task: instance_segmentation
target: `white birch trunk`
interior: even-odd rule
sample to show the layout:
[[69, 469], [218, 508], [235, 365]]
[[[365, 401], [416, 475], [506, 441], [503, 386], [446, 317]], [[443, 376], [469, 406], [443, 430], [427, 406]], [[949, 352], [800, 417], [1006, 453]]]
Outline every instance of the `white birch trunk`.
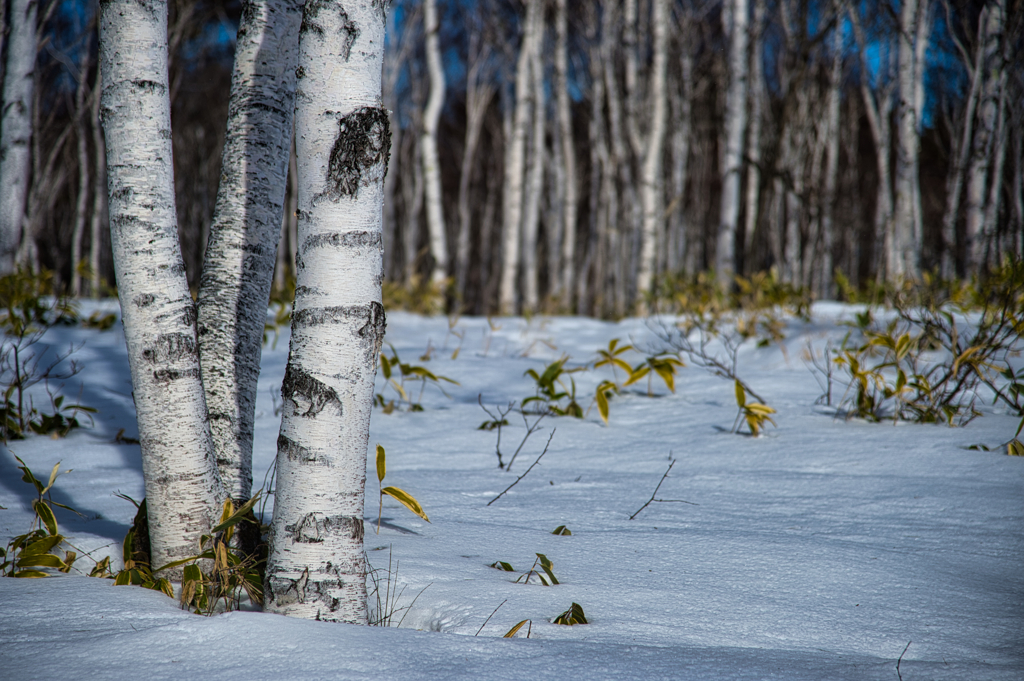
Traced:
[[441, 177], [437, 147], [437, 130], [444, 102], [446, 84], [438, 35], [439, 25], [436, 0], [424, 0], [424, 28], [426, 40], [426, 62], [430, 83], [430, 91], [424, 113], [424, 126], [421, 141], [421, 149], [425, 190], [425, 204], [430, 252], [433, 259], [431, 282], [438, 286], [442, 286], [446, 277], [448, 263], [445, 222], [443, 213]]
[[153, 567], [197, 553], [200, 535], [209, 532], [219, 513], [222, 493], [215, 462], [201, 378], [196, 333], [196, 309], [186, 281], [177, 232], [174, 191], [167, 65], [167, 5], [161, 0], [108, 0], [100, 5], [100, 54], [102, 73], [102, 113], [106, 142], [111, 240], [141, 443]]
[[975, 130], [967, 182], [965, 202], [966, 225], [965, 236], [966, 274], [978, 274], [984, 258], [985, 205], [987, 196], [987, 181], [993, 155], [999, 106], [1000, 75], [1002, 71], [1002, 37], [1004, 22], [1003, 0], [993, 0], [987, 9], [984, 42], [979, 48], [983, 53], [982, 67], [978, 76], [984, 79], [978, 105], [978, 118]]
[[282, 388], [283, 414], [278, 444], [277, 479], [270, 555], [266, 572], [267, 611], [311, 619], [365, 623], [367, 616], [363, 543], [363, 499], [373, 383], [386, 320], [381, 302], [382, 254], [381, 238], [383, 186], [390, 146], [388, 112], [381, 107], [381, 82], [386, 14], [379, 0], [309, 0], [305, 5], [300, 35], [295, 118], [299, 192], [299, 224], [296, 292], [289, 357]]
[[[840, 125], [840, 106], [842, 82], [842, 30], [838, 26], [833, 30], [831, 70], [827, 104], [826, 147], [826, 160], [824, 190], [820, 218], [820, 248], [819, 255], [816, 259], [815, 268], [818, 273], [817, 290], [819, 297], [828, 298], [832, 297], [834, 221], [839, 159], [841, 130]], [[842, 17], [843, 11], [837, 11], [837, 17]]]
[[[562, 195], [563, 199], [561, 256], [561, 279], [562, 307], [567, 313], [573, 310], [573, 292], [576, 287], [576, 239], [578, 208], [578, 183], [571, 107], [568, 79], [567, 0], [556, 0], [556, 50], [555, 59], [558, 125], [560, 130], [561, 152], [564, 167]], [[552, 272], [551, 277], [559, 277], [559, 272]]]
[[226, 134], [221, 163], [222, 171], [200, 285], [198, 329], [203, 380], [220, 476], [227, 494], [239, 504], [250, 497], [252, 481], [252, 454], [255, 404], [264, 328], [283, 218], [283, 209], [291, 144], [299, 25], [301, 18], [301, 0], [248, 0], [243, 7], [237, 38]]
[[761, 131], [765, 93], [765, 87], [763, 63], [763, 35], [765, 26], [766, 0], [754, 0], [754, 13], [753, 42], [751, 47], [750, 62], [749, 97], [751, 111], [748, 131], [747, 152], [750, 162], [747, 167], [744, 237], [744, 259], [745, 267], [748, 272], [753, 271], [753, 247], [759, 212]]
[[92, 128], [92, 134], [94, 153], [94, 166], [95, 186], [93, 192], [93, 202], [90, 220], [90, 250], [89, 259], [91, 274], [90, 293], [93, 298], [100, 298], [102, 281], [101, 264], [103, 225], [103, 219], [106, 213], [107, 191], [103, 183], [106, 176], [106, 165], [105, 148], [100, 111], [102, 76], [102, 67], [98, 64], [97, 69], [90, 123]]
[[915, 40], [920, 11], [919, 0], [903, 0], [900, 8], [898, 42], [898, 70], [899, 88], [898, 133], [895, 187], [895, 253], [894, 271], [888, 274], [898, 279], [904, 277], [916, 278], [919, 273], [919, 244], [915, 243], [916, 210], [918, 185], [918, 160], [919, 146], [916, 77]]
[[37, 0], [11, 0], [8, 19], [7, 52], [3, 85], [2, 118], [0, 122], [0, 275], [13, 270], [20, 243], [30, 176], [34, 73], [37, 51]]
[[1003, 67], [1000, 71], [1000, 99], [994, 151], [995, 156], [984, 216], [984, 225], [983, 238], [985, 255], [981, 263], [982, 269], [987, 265], [996, 264], [1000, 262], [998, 231], [998, 220], [1002, 194], [1003, 177], [1008, 140], [1008, 128], [1006, 121], [1007, 96], [1006, 91], [1007, 71]]
[[[82, 244], [87, 218], [90, 178], [88, 143], [86, 136], [86, 119], [92, 108], [86, 106], [88, 60], [84, 60], [80, 68], [75, 99], [75, 118], [74, 123], [77, 149], [78, 173], [78, 184], [76, 196], [75, 221], [72, 236], [72, 261], [70, 290], [75, 297], [81, 296], [81, 278], [79, 267], [82, 256]], [[99, 93], [95, 91], [94, 96], [98, 97]]]
[[516, 282], [520, 260], [520, 242], [523, 216], [524, 171], [530, 112], [532, 107], [533, 91], [531, 80], [531, 59], [538, 30], [541, 0], [528, 0], [524, 28], [517, 65], [515, 87], [515, 108], [511, 138], [506, 146], [507, 154], [505, 163], [504, 214], [502, 237], [502, 263], [499, 296], [499, 312], [505, 315], [514, 314], [516, 304]]
[[524, 209], [522, 233], [523, 292], [523, 311], [531, 314], [538, 309], [539, 297], [538, 236], [542, 193], [544, 180], [546, 105], [544, 94], [543, 65], [540, 58], [541, 35], [543, 34], [543, 23], [537, 28], [537, 35], [533, 42], [534, 50], [531, 60], [532, 85], [533, 89], [533, 128], [531, 140], [532, 144], [527, 174], [526, 199]]
[[953, 151], [947, 183], [947, 198], [942, 227], [942, 243], [941, 273], [943, 277], [950, 278], [956, 274], [956, 225], [960, 210], [960, 204], [973, 135], [976, 108], [984, 75], [985, 32], [988, 21], [989, 7], [984, 7], [980, 14], [974, 62], [965, 64], [971, 83], [964, 109], [958, 147]]
[[650, 107], [651, 115], [641, 181], [641, 197], [643, 213], [640, 267], [637, 280], [637, 308], [640, 315], [645, 317], [648, 312], [647, 297], [651, 292], [655, 273], [655, 257], [664, 218], [661, 207], [663, 154], [667, 111], [667, 39], [669, 16], [668, 0], [653, 0], [652, 16], [653, 48], [653, 61], [650, 90]]
[[722, 158], [722, 189], [720, 218], [716, 243], [715, 267], [718, 283], [723, 286], [730, 286], [735, 268], [735, 241], [739, 210], [740, 174], [742, 168], [743, 138], [746, 116], [748, 20], [748, 9], [747, 0], [728, 0], [730, 7], [728, 14], [732, 24], [726, 27], [729, 37], [729, 84], [726, 96], [724, 151]]

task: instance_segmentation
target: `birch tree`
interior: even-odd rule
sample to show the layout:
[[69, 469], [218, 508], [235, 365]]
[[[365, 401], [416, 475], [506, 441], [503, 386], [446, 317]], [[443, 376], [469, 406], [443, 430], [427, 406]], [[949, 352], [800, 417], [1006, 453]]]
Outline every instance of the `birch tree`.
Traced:
[[447, 274], [447, 254], [446, 231], [443, 212], [441, 178], [437, 146], [437, 131], [445, 97], [445, 77], [439, 41], [439, 22], [436, 0], [424, 0], [424, 26], [426, 45], [426, 61], [430, 84], [430, 91], [424, 114], [424, 126], [421, 141], [421, 149], [425, 190], [425, 203], [430, 252], [433, 259], [431, 278], [433, 284], [441, 286]]
[[[556, 0], [556, 41], [555, 64], [557, 99], [557, 117], [560, 134], [561, 150], [564, 166], [562, 195], [563, 199], [561, 258], [561, 278], [562, 306], [567, 311], [571, 310], [576, 277], [576, 238], [578, 207], [578, 198], [576, 161], [568, 76], [567, 0]], [[551, 273], [556, 278], [558, 273]]]
[[8, 16], [9, 31], [6, 41], [6, 58], [3, 85], [2, 119], [0, 119], [0, 274], [10, 272], [14, 267], [16, 254], [19, 248], [31, 167], [32, 112], [34, 77], [37, 49], [37, 0], [10, 0]]
[[196, 553], [201, 535], [210, 531], [223, 498], [213, 451], [202, 384], [196, 334], [196, 310], [187, 285], [178, 238], [174, 194], [167, 64], [167, 4], [162, 0], [108, 0], [100, 4], [100, 54], [102, 74], [102, 115], [106, 144], [111, 241], [139, 429], [149, 518], [152, 563], [156, 566]]
[[[965, 242], [966, 267], [968, 272], [977, 272], [983, 263], [985, 243], [984, 235], [988, 177], [996, 151], [995, 145], [998, 139], [998, 120], [1000, 116], [1000, 100], [1003, 69], [1002, 58], [1002, 46], [1004, 19], [1003, 0], [991, 0], [983, 17], [985, 21], [983, 41], [978, 47], [982, 54], [976, 77], [983, 79], [978, 106], [978, 115], [973, 141], [967, 182], [965, 211], [966, 217]], [[999, 182], [998, 177], [994, 176], [992, 181]]]
[[716, 244], [715, 267], [719, 285], [730, 285], [735, 267], [735, 243], [739, 209], [740, 175], [742, 167], [743, 139], [746, 117], [748, 18], [747, 0], [727, 0], [728, 12], [723, 12], [723, 20], [729, 40], [729, 84], [726, 96], [724, 151], [722, 158], [722, 181], [721, 212]]
[[541, 0], [527, 0], [527, 9], [516, 70], [514, 119], [505, 164], [504, 216], [502, 234], [502, 262], [499, 295], [499, 309], [502, 314], [514, 314], [516, 305], [516, 282], [520, 260], [520, 245], [523, 217], [523, 205], [526, 147], [533, 95], [531, 72], [532, 55], [541, 23], [539, 19]]
[[654, 56], [650, 89], [650, 121], [642, 171], [641, 197], [643, 212], [641, 260], [637, 283], [637, 298], [638, 310], [641, 315], [647, 315], [646, 295], [650, 295], [656, 261], [655, 257], [663, 220], [661, 204], [664, 144], [667, 110], [667, 37], [669, 16], [667, 0], [653, 0], [652, 15], [653, 48]]
[[270, 554], [266, 571], [267, 611], [312, 619], [365, 623], [367, 618], [363, 545], [363, 498], [374, 375], [385, 327], [381, 295], [382, 263], [381, 235], [383, 184], [390, 148], [389, 114], [381, 105], [381, 80], [386, 17], [380, 0], [310, 0], [305, 4], [300, 32], [295, 121], [298, 168], [298, 242], [296, 290], [289, 355], [282, 388], [283, 410], [277, 457], [277, 483]]
[[916, 241], [917, 206], [919, 201], [918, 168], [919, 143], [916, 78], [917, 69], [915, 49], [918, 23], [921, 19], [922, 9], [919, 0], [902, 0], [900, 8], [898, 40], [898, 63], [899, 93], [898, 116], [898, 138], [895, 185], [895, 243], [896, 257], [892, 274], [896, 277], [916, 277], [919, 273], [919, 245]]
[[238, 503], [250, 498], [255, 403], [265, 320], [281, 229], [293, 124], [295, 77], [301, 9], [300, 0], [250, 0], [245, 4], [238, 30], [226, 138], [222, 154], [221, 177], [198, 298], [198, 332], [203, 381], [220, 475], [227, 494]]

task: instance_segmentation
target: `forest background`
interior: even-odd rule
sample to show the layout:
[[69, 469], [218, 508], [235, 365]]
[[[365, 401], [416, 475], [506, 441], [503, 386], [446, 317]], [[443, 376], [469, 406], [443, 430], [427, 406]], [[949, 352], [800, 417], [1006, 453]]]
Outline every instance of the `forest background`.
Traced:
[[[873, 285], [936, 272], [945, 277], [977, 275], [1024, 247], [1024, 1], [883, 0], [670, 0], [665, 17], [662, 3], [644, 0], [392, 0], [388, 22], [383, 94], [394, 140], [384, 202], [385, 302], [430, 311], [442, 305], [471, 314], [544, 311], [618, 317], [635, 309], [649, 290], [668, 296], [702, 273], [729, 275], [771, 271], [780, 283], [809, 288], [818, 298], [843, 298]], [[106, 186], [98, 85], [96, 4], [79, 0], [45, 0], [37, 4], [37, 52], [33, 77], [28, 185], [2, 180], [0, 192], [26, 191], [16, 261], [53, 271], [57, 286], [82, 295], [112, 295], [114, 278], [106, 218]], [[171, 0], [169, 29], [173, 142], [179, 231], [189, 284], [197, 287], [219, 180], [236, 27], [245, 3], [232, 0]], [[293, 153], [275, 287], [287, 293], [295, 262], [295, 166]], [[10, 1], [4, 14], [5, 123], [12, 37]]]

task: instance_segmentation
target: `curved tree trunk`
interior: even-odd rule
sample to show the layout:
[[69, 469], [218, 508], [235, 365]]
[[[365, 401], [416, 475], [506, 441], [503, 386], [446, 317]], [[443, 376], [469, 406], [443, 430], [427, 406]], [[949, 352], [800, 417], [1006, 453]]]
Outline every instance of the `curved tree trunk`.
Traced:
[[300, 33], [295, 122], [298, 165], [298, 247], [296, 288], [289, 356], [282, 388], [283, 416], [278, 442], [276, 495], [272, 525], [272, 544], [266, 572], [267, 611], [319, 620], [367, 623], [363, 543], [363, 499], [373, 382], [386, 322], [381, 302], [383, 182], [390, 151], [389, 113], [380, 105], [385, 23], [384, 9], [379, 0], [309, 0], [305, 5]]
[[167, 5], [162, 0], [107, 0], [100, 5], [100, 53], [102, 73], [102, 116], [106, 140], [111, 240], [140, 435], [153, 567], [197, 553], [200, 535], [209, 532], [219, 514], [222, 492], [216, 469], [200, 372], [196, 333], [196, 310], [186, 280], [178, 238], [174, 193], [167, 64]]
[[436, 285], [442, 285], [447, 275], [448, 264], [446, 231], [443, 210], [441, 177], [437, 147], [437, 131], [444, 101], [445, 89], [445, 77], [438, 36], [439, 24], [436, 0], [424, 0], [424, 28], [426, 39], [426, 60], [430, 83], [430, 92], [424, 114], [424, 130], [421, 139], [421, 148], [425, 189], [425, 204], [430, 252], [433, 259], [431, 282]]
[[30, 172], [34, 73], [37, 50], [37, 0], [11, 0], [8, 19], [7, 56], [4, 73], [2, 119], [0, 123], [0, 275], [13, 270], [20, 243]]
[[300, 0], [250, 0], [245, 3], [238, 32], [226, 137], [222, 154], [221, 177], [200, 286], [198, 328], [203, 379], [217, 461], [226, 493], [237, 502], [243, 502], [251, 496], [253, 423], [264, 326], [281, 230], [291, 140], [299, 27], [301, 12]]

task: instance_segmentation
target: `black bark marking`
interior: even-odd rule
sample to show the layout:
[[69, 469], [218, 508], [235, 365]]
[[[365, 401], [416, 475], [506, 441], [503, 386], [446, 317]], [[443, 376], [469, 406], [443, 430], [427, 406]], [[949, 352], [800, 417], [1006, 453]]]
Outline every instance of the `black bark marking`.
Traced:
[[138, 307], [142, 308], [146, 307], [152, 304], [155, 300], [155, 295], [146, 293], [138, 296], [131, 301]]
[[330, 467], [331, 463], [327, 456], [315, 454], [307, 448], [297, 443], [284, 435], [280, 435], [277, 442], [278, 452], [285, 454], [289, 461], [298, 461], [303, 463], [317, 465], [325, 467]]
[[149, 80], [136, 79], [131, 81], [132, 84], [142, 90], [154, 93], [161, 93], [166, 90], [166, 86], [161, 83]]
[[304, 253], [311, 249], [329, 245], [335, 247], [368, 247], [377, 246], [382, 243], [382, 237], [380, 231], [351, 231], [339, 233], [319, 234], [308, 237], [300, 250]]
[[314, 512], [303, 517], [298, 523], [286, 525], [285, 530], [295, 543], [323, 543], [325, 535], [338, 535], [347, 537], [355, 541], [363, 542], [364, 527], [362, 518], [353, 516], [329, 516], [318, 518]]
[[154, 379], [163, 382], [168, 382], [183, 378], [191, 378], [200, 379], [200, 373], [198, 369], [188, 369], [183, 371], [171, 369], [161, 369], [153, 372]]
[[[341, 400], [335, 390], [300, 369], [289, 362], [282, 385], [282, 398], [291, 401], [300, 412], [299, 416], [314, 417], [330, 404], [335, 405], [340, 415], [343, 409]], [[305, 412], [301, 412], [300, 400], [309, 405]]]
[[370, 359], [368, 363], [371, 366], [376, 367], [376, 361], [381, 349], [386, 330], [386, 315], [383, 306], [379, 303], [374, 301], [369, 304], [366, 324], [358, 330], [359, 337], [370, 340], [372, 348]]
[[[305, 568], [301, 576], [296, 580], [274, 576], [267, 580], [269, 589], [269, 600], [282, 606], [295, 602], [305, 603], [306, 591], [309, 575], [309, 569]], [[291, 592], [295, 592], [293, 596]]]
[[169, 364], [185, 358], [197, 356], [197, 344], [193, 334], [176, 333], [178, 334], [167, 334], [159, 337], [150, 345], [143, 350], [142, 355], [147, 362], [159, 365]]
[[337, 203], [344, 197], [357, 197], [359, 188], [376, 178], [363, 178], [375, 166], [382, 163], [385, 174], [390, 155], [391, 135], [387, 111], [379, 107], [363, 107], [338, 120], [339, 132], [331, 152], [328, 165], [325, 191], [314, 198], [314, 204], [325, 197]]
[[347, 62], [350, 57], [352, 47], [360, 33], [359, 29], [349, 18], [343, 7], [331, 0], [310, 0], [303, 6], [303, 15], [300, 27], [300, 35], [312, 33], [323, 39], [326, 32], [324, 27], [321, 23], [321, 11], [329, 8], [333, 5], [338, 5], [338, 20], [340, 24], [340, 29], [345, 33], [344, 42], [342, 46], [342, 59]]

